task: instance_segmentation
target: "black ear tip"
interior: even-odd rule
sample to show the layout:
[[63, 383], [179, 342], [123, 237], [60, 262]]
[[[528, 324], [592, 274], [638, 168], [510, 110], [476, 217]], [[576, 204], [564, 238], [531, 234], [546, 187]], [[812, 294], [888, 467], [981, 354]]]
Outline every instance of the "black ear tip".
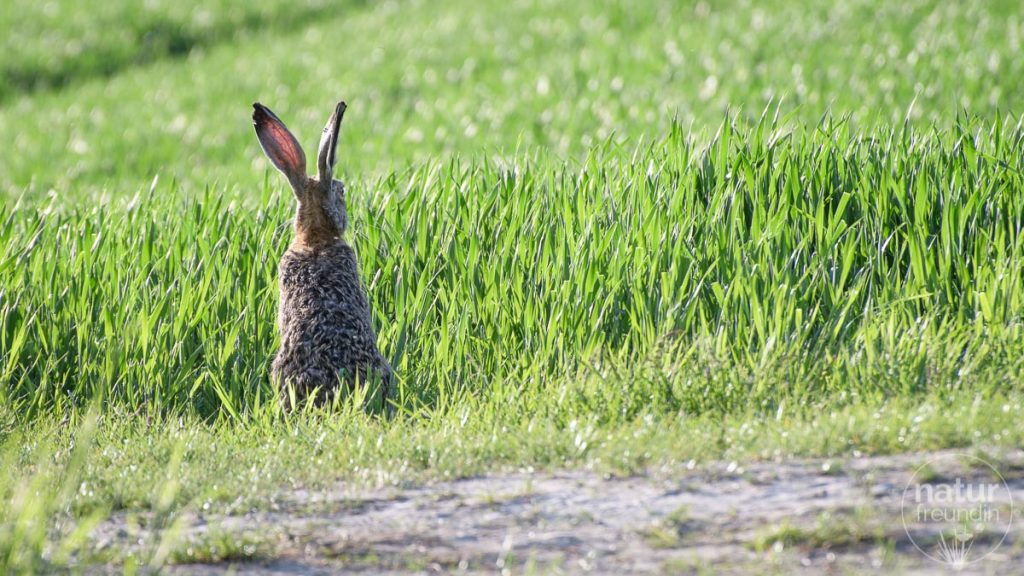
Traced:
[[270, 109], [258, 102], [254, 102], [253, 105], [253, 119], [261, 121], [276, 119], [276, 117]]

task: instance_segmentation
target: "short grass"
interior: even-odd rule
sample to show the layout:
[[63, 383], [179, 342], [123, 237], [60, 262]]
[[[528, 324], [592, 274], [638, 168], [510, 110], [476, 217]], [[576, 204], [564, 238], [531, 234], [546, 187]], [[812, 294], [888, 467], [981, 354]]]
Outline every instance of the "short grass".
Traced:
[[841, 549], [861, 545], [874, 545], [890, 549], [896, 543], [892, 533], [898, 532], [891, 526], [885, 526], [869, 509], [855, 509], [853, 510], [837, 510], [821, 513], [809, 526], [796, 526], [787, 521], [781, 523], [756, 535], [749, 547], [761, 552], [773, 551], [781, 552], [787, 548], [812, 549]]
[[[1021, 60], [1015, 56], [1024, 17], [1018, 3], [807, 2], [703, 3], [404, 2], [302, 6], [267, 1], [243, 8], [183, 2], [142, 12], [126, 3], [50, 19], [46, 11], [65, 2], [20, 7], [0, 18], [6, 31], [46, 30], [53, 43], [28, 43], [2, 53], [0, 191], [0, 565], [6, 571], [39, 571], [91, 559], [87, 531], [113, 510], [147, 511], [170, 527], [184, 509], [236, 512], [268, 504], [276, 491], [348, 481], [378, 485], [507, 469], [581, 466], [614, 473], [667, 472], [692, 459], [740, 459], [1022, 444], [1024, 131], [1017, 119]], [[365, 410], [355, 397], [326, 412], [281, 413], [266, 369], [275, 349], [276, 261], [289, 239], [292, 196], [262, 158], [248, 123], [249, 103], [257, 98], [273, 106], [310, 146], [334, 97], [350, 101], [342, 142], [352, 229], [382, 348], [398, 371], [401, 386], [392, 416]], [[157, 567], [181, 547], [165, 540], [129, 563]], [[140, 42], [154, 29], [175, 31], [183, 45]], [[119, 22], [118, 34], [95, 34]]]
[[[1019, 111], [1019, 95], [1024, 93], [1024, 61], [1019, 58], [1024, 8], [1017, 0], [881, 2], [877, 0], [649, 1], [466, 0], [316, 3], [273, 0], [245, 3], [183, 1], [86, 3], [64, 0], [39, 3], [19, 0], [0, 17], [0, 70], [22, 70], [30, 86], [53, 83], [52, 76], [69, 77], [62, 90], [15, 90], [13, 79], [0, 111], [0, 140], [18, 152], [0, 154], [0, 193], [7, 197], [56, 195], [77, 203], [127, 197], [158, 174], [185, 184], [180, 193], [197, 199], [206, 186], [226, 187], [235, 199], [257, 195], [267, 164], [257, 152], [249, 125], [249, 103], [259, 99], [279, 113], [311, 146], [337, 98], [348, 100], [342, 161], [347, 176], [373, 175], [461, 152], [476, 157], [508, 158], [519, 148], [542, 148], [550, 158], [579, 158], [607, 138], [629, 142], [660, 139], [676, 117], [684, 128], [715, 130], [727, 108], [754, 121], [768, 104], [782, 101], [783, 113], [812, 126], [830, 109], [866, 127], [899, 123], [906, 117], [923, 126], [951, 124], [960, 109], [991, 119], [997, 112]], [[187, 53], [131, 40], [153, 33], [154, 23], [189, 36]], [[117, 67], [108, 74], [76, 73], [93, 54], [103, 54], [97, 66]]]
[[[311, 2], [304, 5], [278, 0], [263, 0], [240, 4], [227, 1], [167, 0], [93, 2], [10, 0], [0, 15], [4, 54], [0, 62], [0, 101], [39, 91], [58, 89], [90, 78], [111, 76], [130, 67], [143, 65], [167, 58], [181, 58], [213, 44], [240, 40], [266, 29], [282, 30], [305, 24], [326, 14], [326, 2]], [[348, 2], [339, 10], [343, 13], [359, 2]]]

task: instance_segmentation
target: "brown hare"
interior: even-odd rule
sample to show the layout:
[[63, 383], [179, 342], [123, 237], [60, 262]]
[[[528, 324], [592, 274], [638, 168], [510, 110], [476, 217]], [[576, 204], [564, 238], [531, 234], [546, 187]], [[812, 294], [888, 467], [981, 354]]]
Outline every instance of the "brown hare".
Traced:
[[344, 184], [333, 177], [340, 126], [347, 105], [339, 101], [324, 130], [319, 146], [316, 177], [307, 176], [304, 150], [281, 120], [262, 104], [254, 103], [253, 122], [261, 146], [273, 164], [288, 179], [298, 204], [294, 222], [295, 238], [279, 263], [280, 303], [278, 319], [282, 344], [272, 364], [273, 378], [282, 391], [282, 401], [289, 403], [288, 385], [295, 391], [295, 400], [303, 400], [315, 393], [316, 404], [333, 398], [342, 386], [352, 389], [357, 383], [379, 383], [386, 403], [392, 377], [391, 367], [378, 351], [368, 300], [361, 283], [355, 252], [343, 239], [347, 224]]

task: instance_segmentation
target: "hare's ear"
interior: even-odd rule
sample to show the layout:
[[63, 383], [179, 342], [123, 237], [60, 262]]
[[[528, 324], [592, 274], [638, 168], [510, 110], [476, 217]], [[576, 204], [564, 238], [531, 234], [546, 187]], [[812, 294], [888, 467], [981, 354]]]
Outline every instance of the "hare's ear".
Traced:
[[296, 190], [302, 189], [306, 177], [306, 163], [304, 153], [299, 143], [279, 118], [267, 108], [259, 103], [254, 103], [253, 122], [259, 141], [265, 153], [277, 169], [285, 175]]
[[333, 179], [333, 169], [336, 163], [336, 150], [340, 129], [340, 124], [347, 107], [345, 102], [339, 102], [324, 129], [319, 146], [318, 161], [318, 173], [321, 184], [329, 188]]

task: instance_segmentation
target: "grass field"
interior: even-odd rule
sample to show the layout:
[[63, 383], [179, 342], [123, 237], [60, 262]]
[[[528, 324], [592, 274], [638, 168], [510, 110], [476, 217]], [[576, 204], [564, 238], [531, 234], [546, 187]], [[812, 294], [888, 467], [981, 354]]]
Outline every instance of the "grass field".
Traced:
[[[32, 572], [90, 560], [156, 566], [168, 561], [167, 544], [130, 558], [91, 557], [88, 527], [115, 511], [151, 510], [168, 525], [188, 510], [239, 510], [266, 505], [274, 489], [323, 486], [340, 479], [374, 484], [463, 475], [496, 469], [582, 467], [611, 472], [669, 471], [691, 460], [750, 459], [964, 447], [1021, 447], [1024, 388], [1024, 129], [1018, 119], [1024, 85], [1020, 48], [1024, 11], [1017, 2], [643, 2], [518, 2], [255, 3], [107, 2], [100, 11], [65, 0], [44, 4], [18, 1], [0, 16], [0, 143], [0, 166], [0, 570]], [[339, 153], [356, 245], [382, 348], [401, 378], [394, 417], [366, 412], [356, 397], [327, 412], [281, 413], [267, 371], [275, 348], [276, 262], [289, 240], [293, 197], [261, 153], [248, 119], [254, 99], [273, 107], [309, 148], [338, 97], [349, 102]]]

